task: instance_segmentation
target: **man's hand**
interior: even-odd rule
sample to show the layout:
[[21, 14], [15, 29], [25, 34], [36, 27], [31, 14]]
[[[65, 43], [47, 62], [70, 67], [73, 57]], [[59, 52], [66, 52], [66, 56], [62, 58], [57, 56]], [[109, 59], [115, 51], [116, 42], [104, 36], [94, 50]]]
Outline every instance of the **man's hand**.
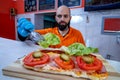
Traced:
[[24, 18], [19, 18], [17, 24], [17, 28], [18, 26], [17, 30], [20, 36], [24, 37], [28, 37], [31, 32], [34, 31], [34, 26], [31, 22]]

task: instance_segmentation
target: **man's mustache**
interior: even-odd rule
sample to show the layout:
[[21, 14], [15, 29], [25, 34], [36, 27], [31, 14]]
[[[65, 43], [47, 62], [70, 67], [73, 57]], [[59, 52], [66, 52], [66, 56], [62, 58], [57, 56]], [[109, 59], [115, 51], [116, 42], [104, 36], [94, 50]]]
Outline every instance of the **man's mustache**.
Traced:
[[67, 23], [64, 21], [60, 21], [60, 23]]

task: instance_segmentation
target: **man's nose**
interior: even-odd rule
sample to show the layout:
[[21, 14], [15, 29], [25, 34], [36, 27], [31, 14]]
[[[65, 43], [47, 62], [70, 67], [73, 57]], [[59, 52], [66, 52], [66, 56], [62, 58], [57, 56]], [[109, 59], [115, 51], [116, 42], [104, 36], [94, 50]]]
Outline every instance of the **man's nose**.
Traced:
[[65, 19], [63, 15], [61, 18], [62, 21]]

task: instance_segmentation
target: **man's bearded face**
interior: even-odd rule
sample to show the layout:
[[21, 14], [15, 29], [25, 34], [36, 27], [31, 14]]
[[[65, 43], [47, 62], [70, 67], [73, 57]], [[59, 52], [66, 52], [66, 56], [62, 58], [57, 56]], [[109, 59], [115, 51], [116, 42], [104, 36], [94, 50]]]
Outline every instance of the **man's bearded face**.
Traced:
[[63, 22], [65, 21], [62, 21], [58, 23], [58, 26], [59, 30], [64, 31], [65, 29], [70, 27], [70, 20], [69, 23]]

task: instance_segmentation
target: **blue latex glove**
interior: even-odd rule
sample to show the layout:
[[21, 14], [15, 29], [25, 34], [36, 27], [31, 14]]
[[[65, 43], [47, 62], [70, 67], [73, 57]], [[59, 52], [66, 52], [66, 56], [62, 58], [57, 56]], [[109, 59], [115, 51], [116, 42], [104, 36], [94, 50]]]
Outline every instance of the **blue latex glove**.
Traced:
[[24, 18], [19, 18], [17, 24], [17, 28], [18, 26], [17, 30], [19, 34], [23, 37], [28, 37], [31, 32], [34, 31], [34, 26], [31, 22]]

